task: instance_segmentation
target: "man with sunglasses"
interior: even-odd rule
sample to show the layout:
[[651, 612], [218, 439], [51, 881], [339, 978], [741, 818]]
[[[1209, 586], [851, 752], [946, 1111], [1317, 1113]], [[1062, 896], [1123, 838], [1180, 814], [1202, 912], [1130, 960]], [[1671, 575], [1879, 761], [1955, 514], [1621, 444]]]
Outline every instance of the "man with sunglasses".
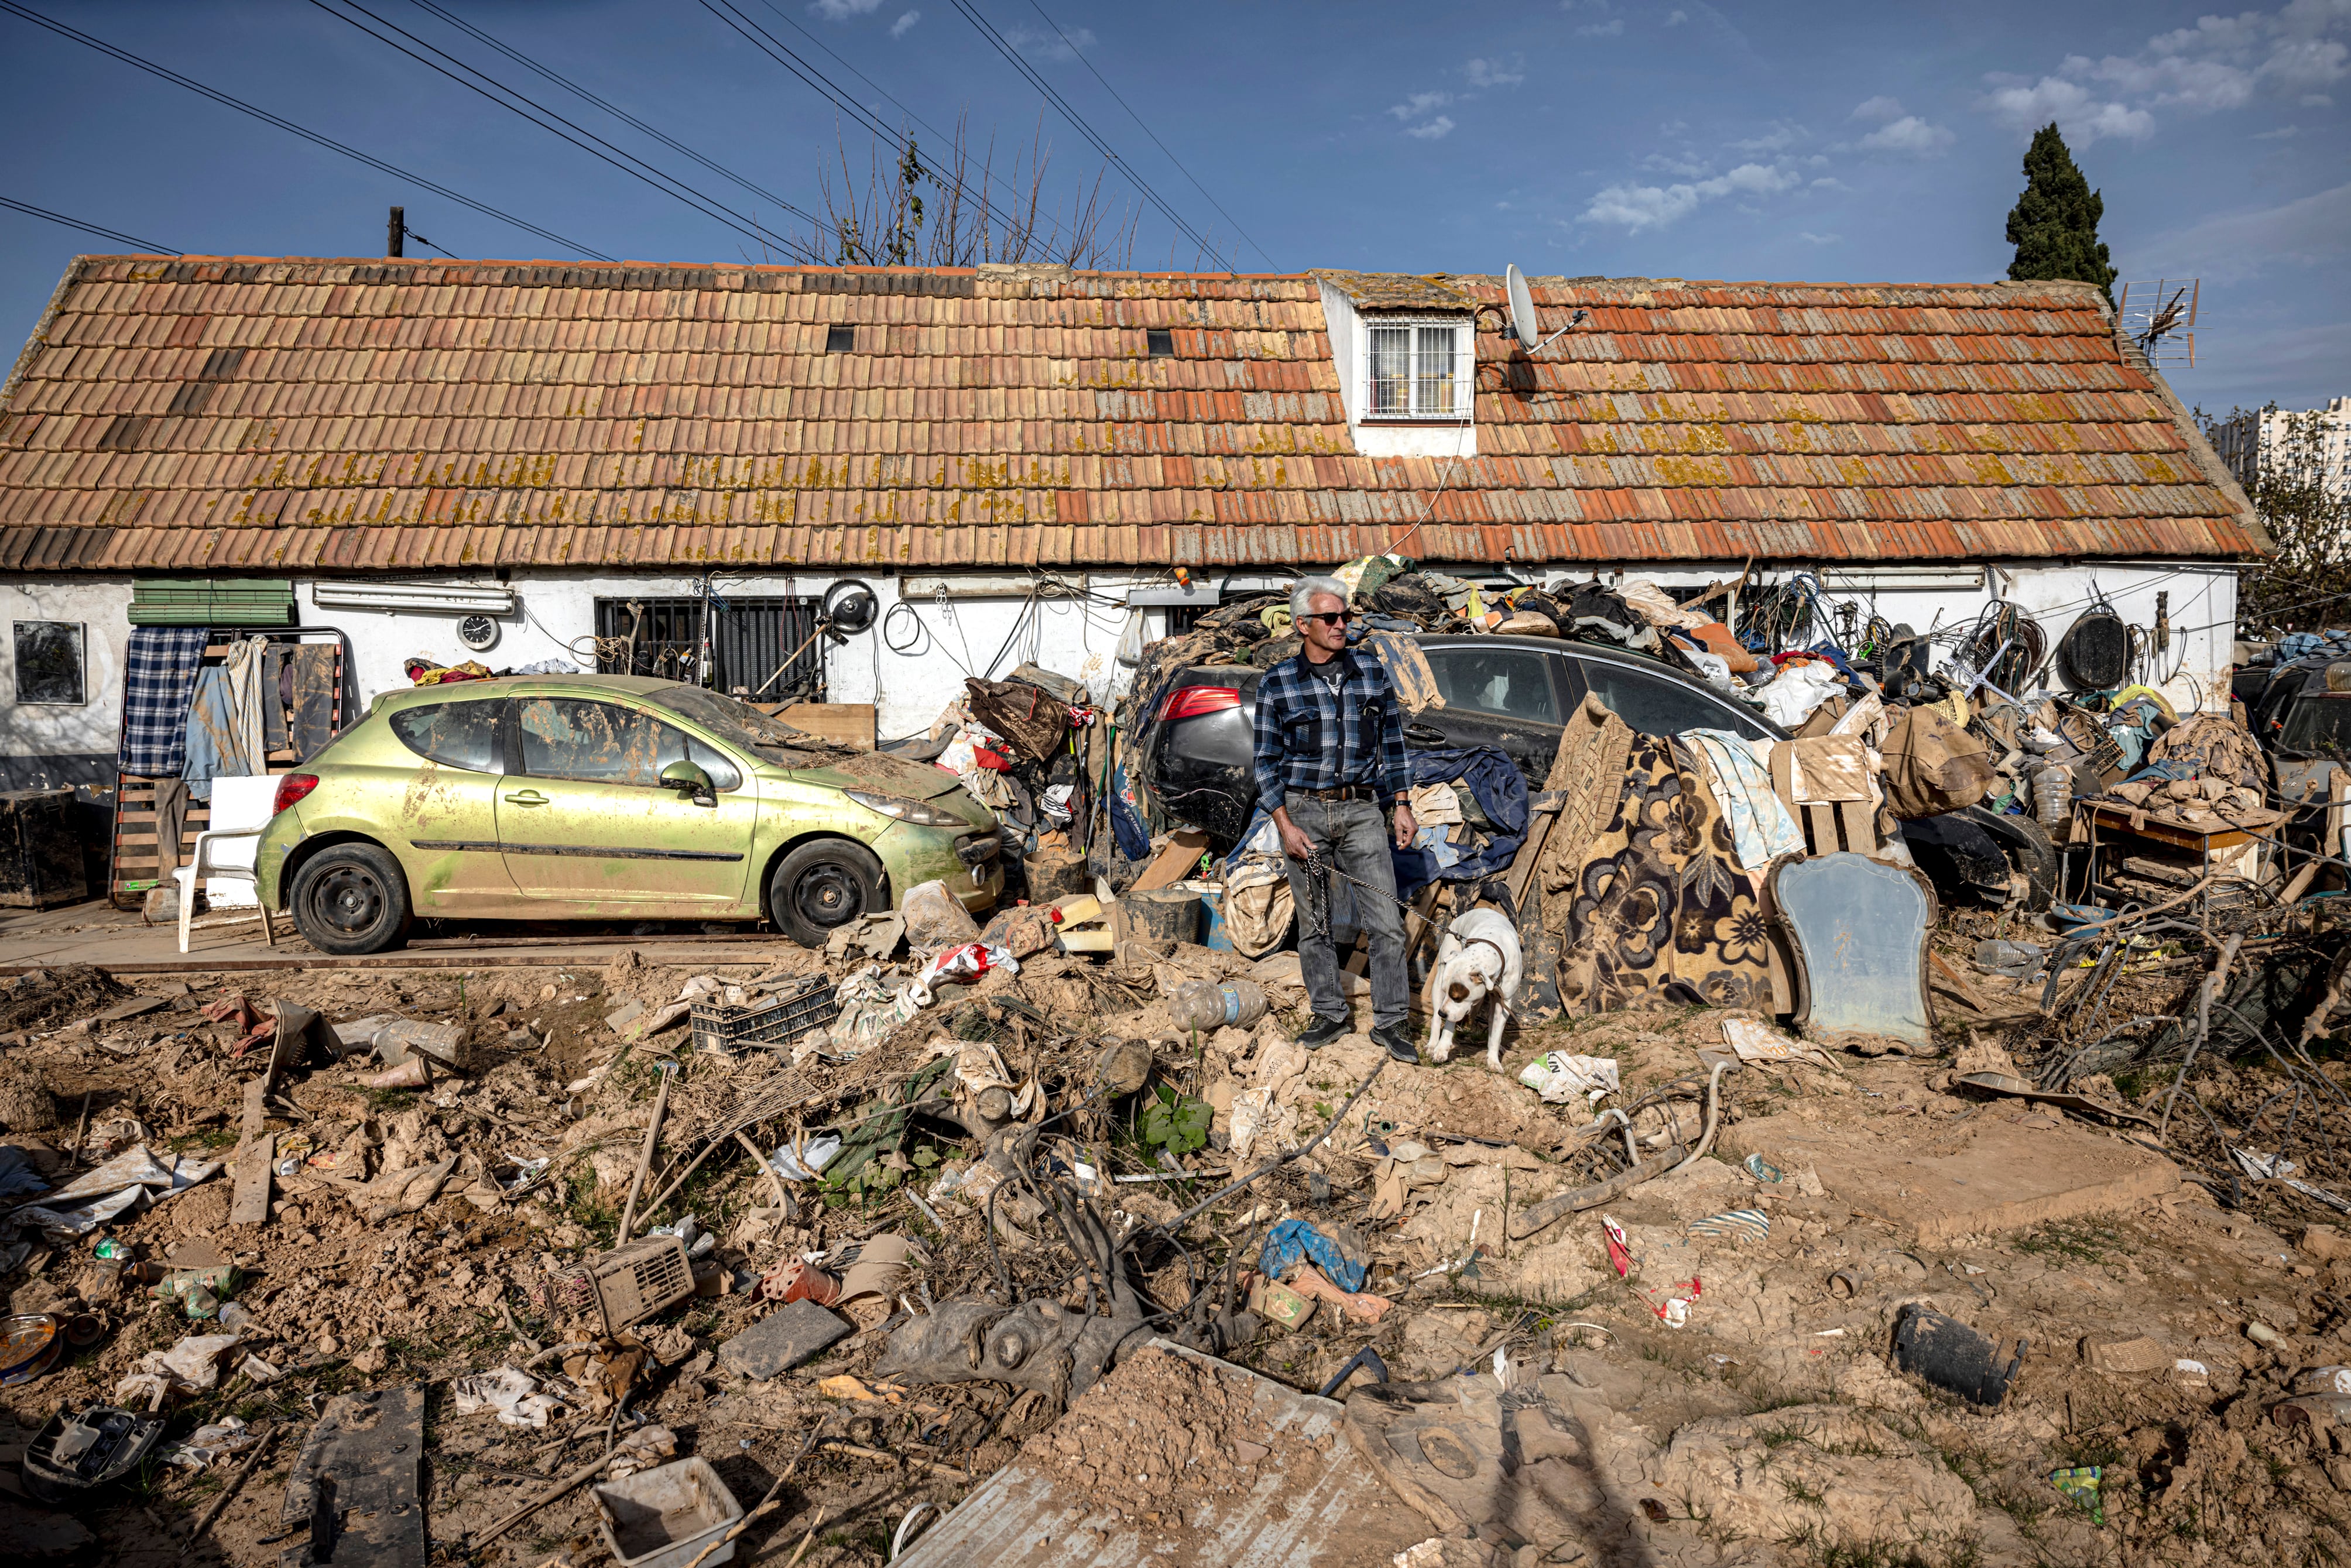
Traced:
[[[1256, 698], [1253, 770], [1260, 802], [1270, 810], [1281, 841], [1299, 915], [1301, 969], [1315, 1019], [1297, 1039], [1313, 1051], [1352, 1030], [1329, 919], [1331, 880], [1310, 873], [1310, 855], [1365, 885], [1353, 890], [1359, 923], [1369, 938], [1374, 1023], [1371, 1039], [1400, 1062], [1418, 1060], [1406, 1027], [1409, 988], [1389, 844], [1406, 847], [1416, 830], [1408, 801], [1409, 775], [1399, 702], [1378, 659], [1347, 646], [1346, 589], [1333, 578], [1301, 578], [1289, 599], [1293, 622], [1305, 644], [1301, 654], [1274, 665], [1260, 681]], [[1393, 806], [1393, 825], [1383, 816], [1383, 806]]]

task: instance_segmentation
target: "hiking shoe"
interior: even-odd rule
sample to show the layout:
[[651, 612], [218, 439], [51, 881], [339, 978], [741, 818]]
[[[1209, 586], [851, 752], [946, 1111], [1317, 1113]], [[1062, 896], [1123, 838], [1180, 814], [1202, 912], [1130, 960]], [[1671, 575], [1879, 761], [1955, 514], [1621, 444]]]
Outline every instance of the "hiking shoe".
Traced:
[[1371, 1040], [1384, 1050], [1393, 1060], [1405, 1064], [1417, 1064], [1419, 1061], [1417, 1050], [1400, 1024], [1374, 1028], [1370, 1034]]
[[1297, 1042], [1310, 1051], [1317, 1050], [1349, 1032], [1352, 1027], [1352, 1019], [1329, 1019], [1317, 1018], [1310, 1027], [1294, 1037]]

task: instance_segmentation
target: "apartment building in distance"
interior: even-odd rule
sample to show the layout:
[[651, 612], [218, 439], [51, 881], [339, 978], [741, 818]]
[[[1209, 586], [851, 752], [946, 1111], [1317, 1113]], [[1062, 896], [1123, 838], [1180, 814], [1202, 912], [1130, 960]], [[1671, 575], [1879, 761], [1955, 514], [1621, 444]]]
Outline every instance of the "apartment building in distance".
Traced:
[[2264, 410], [2241, 412], [2210, 428], [2212, 446], [2242, 486], [2250, 488], [2264, 470], [2275, 471], [2275, 465], [2295, 460], [2288, 452], [2288, 437], [2292, 421], [2315, 419], [2320, 428], [2314, 460], [2320, 465], [2320, 478], [2328, 495], [2338, 499], [2351, 494], [2351, 397], [2335, 397], [2320, 409], [2308, 411]]

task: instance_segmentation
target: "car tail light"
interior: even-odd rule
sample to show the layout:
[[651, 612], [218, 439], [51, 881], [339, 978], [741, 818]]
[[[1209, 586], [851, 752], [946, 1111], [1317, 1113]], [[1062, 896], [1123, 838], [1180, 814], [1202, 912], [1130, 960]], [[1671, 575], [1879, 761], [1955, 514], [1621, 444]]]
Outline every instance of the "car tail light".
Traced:
[[284, 775], [279, 779], [273, 801], [273, 814], [284, 812], [315, 789], [320, 782], [319, 776], [298, 772]]
[[1242, 696], [1237, 687], [1203, 685], [1178, 689], [1165, 698], [1159, 717], [1162, 722], [1201, 716], [1208, 714], [1239, 707]]

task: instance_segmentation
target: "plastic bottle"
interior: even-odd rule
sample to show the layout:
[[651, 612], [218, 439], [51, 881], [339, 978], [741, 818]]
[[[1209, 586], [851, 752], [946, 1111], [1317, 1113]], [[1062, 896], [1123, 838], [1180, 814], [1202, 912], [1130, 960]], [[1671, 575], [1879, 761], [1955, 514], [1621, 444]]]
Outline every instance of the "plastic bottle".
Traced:
[[229, 1301], [221, 1305], [218, 1312], [218, 1322], [224, 1330], [241, 1333], [253, 1322], [253, 1313], [241, 1302]]
[[2073, 781], [2071, 769], [2062, 765], [2051, 764], [2037, 770], [2033, 776], [2034, 816], [2043, 828], [2053, 832], [2064, 831], [2070, 819]]
[[1217, 984], [1203, 980], [1188, 981], [1178, 987], [1170, 1009], [1174, 1022], [1180, 1028], [1208, 1031], [1224, 1027], [1251, 1028], [1268, 1013], [1268, 1003], [1262, 988], [1244, 978]]

